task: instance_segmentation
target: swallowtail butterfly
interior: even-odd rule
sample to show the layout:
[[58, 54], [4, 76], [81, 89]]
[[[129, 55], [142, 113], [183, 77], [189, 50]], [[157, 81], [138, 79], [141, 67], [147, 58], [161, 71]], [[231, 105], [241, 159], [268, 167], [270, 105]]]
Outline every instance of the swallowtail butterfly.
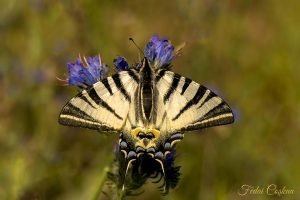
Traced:
[[115, 132], [120, 134], [119, 145], [120, 152], [123, 152], [127, 163], [126, 173], [131, 164], [140, 156], [146, 154], [150, 156], [161, 165], [162, 171], [164, 174], [164, 162], [166, 157], [178, 141], [182, 140], [184, 136], [184, 132], [233, 123], [234, 119], [232, 111], [226, 102], [206, 87], [190, 79], [170, 71], [169, 67], [158, 67], [149, 61], [150, 58], [146, 56], [142, 59], [140, 67], [131, 68], [119, 72], [109, 77], [103, 79], [86, 88], [68, 102], [63, 108], [59, 116], [59, 123], [63, 125], [87, 128], [103, 131]]

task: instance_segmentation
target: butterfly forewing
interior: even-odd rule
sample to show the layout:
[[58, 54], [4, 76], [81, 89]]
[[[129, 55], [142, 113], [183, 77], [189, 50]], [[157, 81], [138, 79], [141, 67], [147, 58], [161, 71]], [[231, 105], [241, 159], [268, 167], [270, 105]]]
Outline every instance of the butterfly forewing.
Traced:
[[123, 71], [96, 83], [89, 88], [83, 91], [78, 95], [70, 100], [64, 107], [59, 117], [59, 122], [64, 125], [73, 126], [95, 129], [102, 131], [120, 131], [126, 122], [130, 108], [132, 104], [132, 97], [138, 86], [138, 77], [131, 71]]
[[[120, 72], [96, 83], [89, 88], [84, 90], [65, 105], [59, 117], [59, 122], [64, 125], [84, 127], [104, 131], [123, 131], [130, 133], [133, 128], [138, 127], [149, 128], [154, 127], [162, 133], [171, 133], [181, 131], [189, 131], [214, 126], [232, 123], [234, 119], [232, 112], [228, 105], [219, 97], [214, 93], [205, 87], [187, 78], [170, 71], [162, 69], [157, 72], [153, 79], [145, 80], [144, 73], [137, 73], [137, 71], [129, 69], [130, 70]], [[141, 92], [144, 85], [140, 80], [152, 82], [154, 94], [151, 101], [153, 109], [149, 123], [141, 118], [143, 110], [141, 108], [144, 102], [142, 98]]]
[[[163, 105], [164, 109], [158, 112], [158, 119], [156, 124], [158, 127], [162, 120], [165, 125], [166, 131], [170, 132], [195, 130], [203, 128], [231, 123], [233, 122], [233, 115], [231, 110], [227, 104], [219, 97], [214, 93], [205, 87], [189, 79], [169, 71], [165, 71], [156, 84], [157, 91], [159, 91], [158, 100], [158, 104]], [[166, 113], [166, 117], [164, 117], [164, 113]]]

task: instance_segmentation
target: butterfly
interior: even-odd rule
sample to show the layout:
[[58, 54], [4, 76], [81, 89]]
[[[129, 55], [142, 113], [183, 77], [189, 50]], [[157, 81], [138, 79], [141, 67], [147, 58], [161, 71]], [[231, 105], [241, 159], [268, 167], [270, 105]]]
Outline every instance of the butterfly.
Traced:
[[142, 155], [146, 155], [151, 157], [161, 165], [162, 171], [164, 173], [164, 163], [167, 156], [174, 147], [176, 143], [183, 139], [185, 132], [221, 125], [229, 124], [234, 122], [233, 112], [226, 102], [213, 92], [202, 85], [190, 79], [173, 72], [169, 67], [157, 67], [151, 60], [151, 56], [145, 56], [142, 60], [140, 66], [135, 68], [128, 68], [108, 77], [96, 82], [83, 90], [76, 96], [69, 101], [63, 108], [59, 116], [59, 123], [63, 125], [87, 128], [102, 131], [115, 132], [120, 134], [119, 144], [119, 148], [127, 161], [127, 165], [126, 174], [131, 164]]

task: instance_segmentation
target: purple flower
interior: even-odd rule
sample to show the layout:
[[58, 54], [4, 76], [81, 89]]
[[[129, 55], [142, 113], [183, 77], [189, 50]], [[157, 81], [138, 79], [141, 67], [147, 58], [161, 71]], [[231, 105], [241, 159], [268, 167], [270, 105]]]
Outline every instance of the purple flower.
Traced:
[[108, 69], [106, 65], [101, 63], [101, 59], [100, 56], [93, 56], [95, 57], [79, 58], [74, 62], [67, 63], [67, 67], [70, 74], [70, 75], [67, 79], [69, 85], [72, 85], [81, 87], [85, 87], [90, 86], [102, 79], [108, 76]]
[[113, 60], [115, 67], [116, 70], [119, 71], [128, 70], [129, 68], [129, 66], [125, 58], [121, 56], [116, 56], [118, 57]]
[[175, 55], [174, 52], [174, 46], [165, 38], [161, 38], [161, 39], [156, 35], [155, 34], [147, 44], [144, 50], [144, 53], [148, 60], [157, 68], [169, 63], [172, 61]]
[[[101, 62], [100, 56], [96, 56], [92, 57], [79, 57], [76, 61], [67, 63], [67, 67], [70, 75], [65, 81], [69, 84], [67, 85], [77, 86], [81, 88], [85, 88], [92, 85], [97, 82], [107, 77], [108, 73], [108, 69], [106, 65]], [[145, 57], [147, 58], [154, 68], [159, 68], [164, 66], [168, 66], [173, 59], [178, 53], [178, 51], [174, 52], [174, 46], [165, 38], [160, 38], [156, 35], [154, 35], [147, 44], [144, 50]], [[130, 68], [128, 63], [125, 58], [121, 56], [117, 56], [113, 61], [116, 70], [118, 71], [129, 70]], [[141, 66], [141, 63], [136, 63], [134, 67], [138, 70]]]

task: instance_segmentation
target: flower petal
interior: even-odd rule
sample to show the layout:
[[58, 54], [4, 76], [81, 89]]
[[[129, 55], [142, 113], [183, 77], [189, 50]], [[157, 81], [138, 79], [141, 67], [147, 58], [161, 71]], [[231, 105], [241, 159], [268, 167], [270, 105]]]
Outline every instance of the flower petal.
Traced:
[[128, 70], [129, 68], [129, 67], [128, 63], [124, 57], [120, 56], [119, 56], [113, 60], [115, 67], [116, 70], [119, 71]]
[[174, 46], [165, 38], [161, 38], [161, 39], [156, 35], [154, 35], [147, 44], [145, 48], [144, 53], [148, 60], [153, 64], [155, 68], [157, 68], [169, 63], [173, 60], [174, 56]]
[[93, 56], [95, 57], [91, 57], [83, 58], [87, 66], [84, 65], [81, 58], [79, 58], [74, 62], [67, 63], [67, 67], [70, 74], [70, 75], [67, 79], [69, 85], [72, 85], [81, 87], [85, 87], [90, 86], [102, 79], [106, 77], [107, 77], [108, 71], [107, 66], [101, 63], [101, 60], [99, 56]]

